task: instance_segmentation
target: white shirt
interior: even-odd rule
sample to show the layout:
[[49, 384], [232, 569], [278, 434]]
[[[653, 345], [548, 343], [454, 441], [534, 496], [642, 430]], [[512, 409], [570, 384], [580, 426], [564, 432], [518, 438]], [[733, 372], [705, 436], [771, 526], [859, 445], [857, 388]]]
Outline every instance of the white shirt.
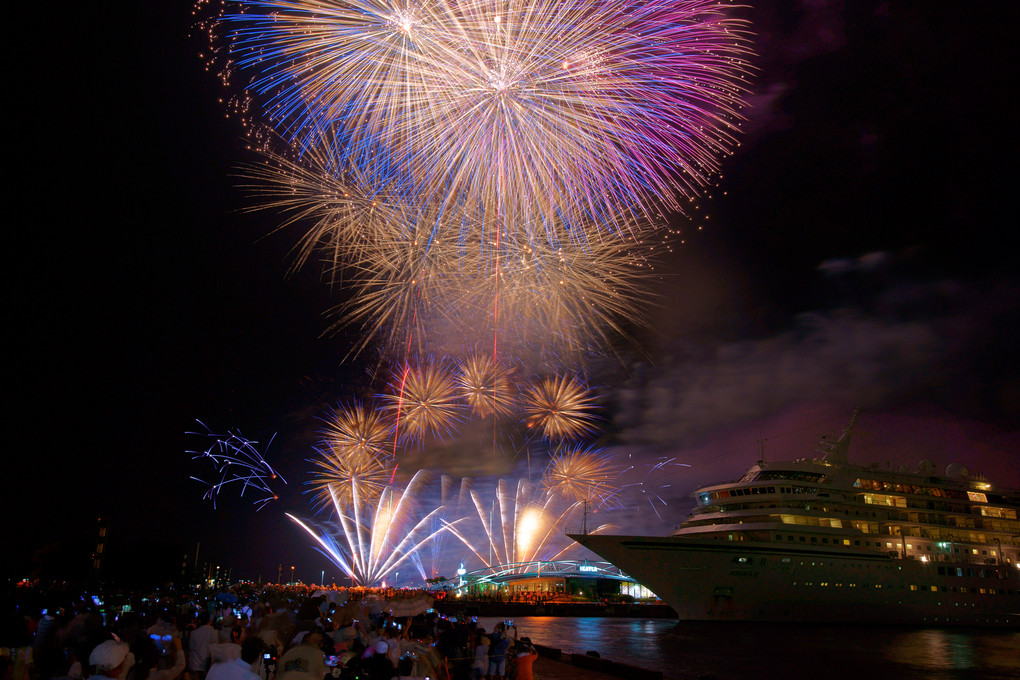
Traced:
[[189, 657], [188, 666], [189, 670], [203, 671], [207, 669], [210, 658], [210, 645], [214, 642], [218, 640], [218, 632], [210, 625], [202, 625], [192, 631], [189, 637]]
[[252, 671], [250, 664], [240, 659], [232, 660], [214, 664], [207, 673], [206, 680], [262, 680], [259, 676]]

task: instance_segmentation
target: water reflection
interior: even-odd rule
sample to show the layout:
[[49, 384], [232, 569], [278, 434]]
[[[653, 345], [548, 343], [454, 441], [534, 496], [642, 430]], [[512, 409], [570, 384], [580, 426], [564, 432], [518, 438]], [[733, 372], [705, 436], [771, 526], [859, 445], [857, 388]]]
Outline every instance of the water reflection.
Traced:
[[[876, 626], [867, 627], [801, 624], [714, 623], [608, 618], [529, 617], [516, 620], [519, 634], [531, 637], [534, 642], [561, 649], [565, 653], [585, 653], [592, 649], [605, 658], [663, 671], [667, 677], [685, 680], [713, 674], [719, 680], [730, 678], [760, 678], [854, 680], [894, 677], [900, 680], [1001, 680], [1020, 678], [1020, 631], [965, 629], [910, 629]], [[489, 632], [500, 619], [487, 618], [479, 621]]]

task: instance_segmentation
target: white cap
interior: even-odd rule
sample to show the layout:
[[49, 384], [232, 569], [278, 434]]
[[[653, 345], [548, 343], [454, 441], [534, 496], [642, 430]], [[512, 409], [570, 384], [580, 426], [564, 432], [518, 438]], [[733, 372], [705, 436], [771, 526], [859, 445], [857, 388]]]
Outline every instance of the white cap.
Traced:
[[129, 646], [125, 643], [112, 640], [108, 640], [95, 647], [89, 657], [89, 664], [101, 671], [114, 669], [122, 664], [129, 651]]

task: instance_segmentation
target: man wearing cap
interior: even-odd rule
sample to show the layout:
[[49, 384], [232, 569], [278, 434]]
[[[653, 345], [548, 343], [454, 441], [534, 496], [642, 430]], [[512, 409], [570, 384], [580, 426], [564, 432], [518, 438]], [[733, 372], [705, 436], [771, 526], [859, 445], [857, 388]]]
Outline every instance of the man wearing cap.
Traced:
[[92, 669], [92, 674], [89, 678], [116, 680], [123, 677], [125, 669], [125, 661], [129, 653], [129, 646], [125, 643], [114, 640], [107, 640], [94, 648], [89, 657], [89, 664]]

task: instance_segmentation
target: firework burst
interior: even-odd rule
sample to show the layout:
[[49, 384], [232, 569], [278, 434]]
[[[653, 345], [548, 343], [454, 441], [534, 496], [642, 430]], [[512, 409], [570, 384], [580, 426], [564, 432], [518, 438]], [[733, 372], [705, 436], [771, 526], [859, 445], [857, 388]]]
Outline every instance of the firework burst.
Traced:
[[[213, 464], [218, 479], [212, 482], [208, 482], [196, 477], [190, 478], [209, 486], [203, 498], [212, 500], [215, 509], [218, 496], [225, 486], [239, 486], [242, 498], [249, 491], [255, 494], [254, 504], [259, 511], [267, 504], [279, 498], [271, 485], [278, 479], [286, 485], [285, 480], [271, 467], [257, 448], [258, 441], [245, 438], [239, 433], [230, 432], [226, 435], [215, 434], [199, 421], [195, 421], [207, 429], [205, 433], [192, 433], [212, 440], [211, 444], [203, 451], [188, 451], [196, 459], [208, 460]], [[273, 442], [271, 438], [265, 449]]]
[[352, 489], [358, 489], [357, 497], [362, 502], [374, 502], [388, 482], [389, 477], [386, 461], [386, 447], [390, 440], [392, 428], [378, 411], [366, 408], [359, 403], [350, 407], [335, 409], [329, 414], [321, 443], [315, 450], [317, 456], [309, 461], [315, 466], [310, 483], [310, 492], [314, 494], [317, 502], [322, 508], [330, 509], [335, 502], [346, 508], [356, 501]]
[[393, 372], [386, 392], [382, 397], [385, 402], [383, 409], [394, 416], [398, 424], [398, 435], [412, 441], [421, 442], [429, 432], [441, 435], [452, 432], [456, 423], [465, 412], [465, 407], [459, 400], [451, 374], [446, 368], [430, 361], [413, 363], [405, 362], [400, 370]]
[[594, 402], [590, 393], [575, 379], [569, 376], [556, 376], [541, 380], [527, 388], [522, 396], [526, 426], [540, 431], [544, 437], [551, 439], [577, 439], [586, 434], [594, 431]]
[[549, 494], [562, 496], [573, 501], [592, 502], [599, 506], [608, 503], [618, 491], [617, 479], [621, 470], [603, 451], [589, 447], [576, 446], [555, 454], [543, 474], [541, 484]]
[[634, 5], [614, 1], [439, 0], [427, 3], [380, 0], [237, 0], [223, 16], [233, 64], [252, 74], [249, 88], [262, 99], [268, 119], [277, 130], [306, 149], [337, 138], [330, 151], [341, 161], [364, 169], [376, 184], [395, 181], [401, 195], [439, 204], [443, 210], [477, 214], [493, 235], [505, 230], [530, 245], [547, 239], [547, 225], [565, 221], [579, 234], [617, 213], [649, 214], [651, 200], [676, 210], [679, 196], [695, 195], [718, 169], [718, 157], [734, 148], [749, 53], [744, 22], [731, 17], [728, 6], [717, 0], [652, 0]]
[[[375, 501], [389, 481], [389, 472], [385, 463], [380, 457], [361, 452], [339, 449], [316, 449], [317, 457], [310, 461], [315, 466], [310, 483], [310, 492], [314, 493], [316, 501], [323, 509], [330, 509], [334, 503], [346, 508], [356, 502], [371, 503]], [[357, 494], [352, 493], [354, 489], [358, 490]]]
[[333, 410], [327, 420], [327, 425], [323, 432], [323, 439], [331, 449], [338, 449], [355, 454], [376, 457], [384, 454], [392, 433], [392, 427], [377, 410], [365, 408], [362, 404], [356, 404], [351, 407]]
[[509, 371], [490, 355], [484, 354], [473, 354], [461, 363], [456, 378], [458, 392], [470, 407], [473, 413], [482, 417], [490, 415], [503, 416], [511, 412], [514, 404], [510, 389]]
[[[611, 332], [625, 336], [621, 322], [642, 323], [637, 313], [640, 284], [651, 275], [651, 258], [659, 240], [642, 241], [633, 235], [647, 230], [637, 223], [620, 221], [614, 229], [621, 236], [597, 235], [582, 243], [569, 237], [561, 224], [555, 245], [519, 243], [508, 232], [485, 247], [485, 228], [474, 216], [455, 212], [442, 213], [431, 203], [415, 210], [391, 193], [367, 186], [357, 170], [339, 174], [323, 150], [314, 147], [298, 161], [284, 153], [264, 152], [264, 162], [244, 168], [245, 189], [253, 200], [249, 210], [273, 210], [282, 216], [281, 228], [309, 224], [296, 249], [295, 268], [313, 260], [324, 261], [335, 281], [342, 274], [353, 292], [348, 301], [334, 311], [338, 326], [354, 324], [362, 327], [361, 339], [352, 351], [358, 353], [374, 338], [391, 348], [425, 350], [426, 339], [501, 337], [508, 352], [527, 345], [542, 346], [552, 353], [586, 349], [593, 340], [606, 344]], [[438, 220], [443, 226], [429, 230]]]

